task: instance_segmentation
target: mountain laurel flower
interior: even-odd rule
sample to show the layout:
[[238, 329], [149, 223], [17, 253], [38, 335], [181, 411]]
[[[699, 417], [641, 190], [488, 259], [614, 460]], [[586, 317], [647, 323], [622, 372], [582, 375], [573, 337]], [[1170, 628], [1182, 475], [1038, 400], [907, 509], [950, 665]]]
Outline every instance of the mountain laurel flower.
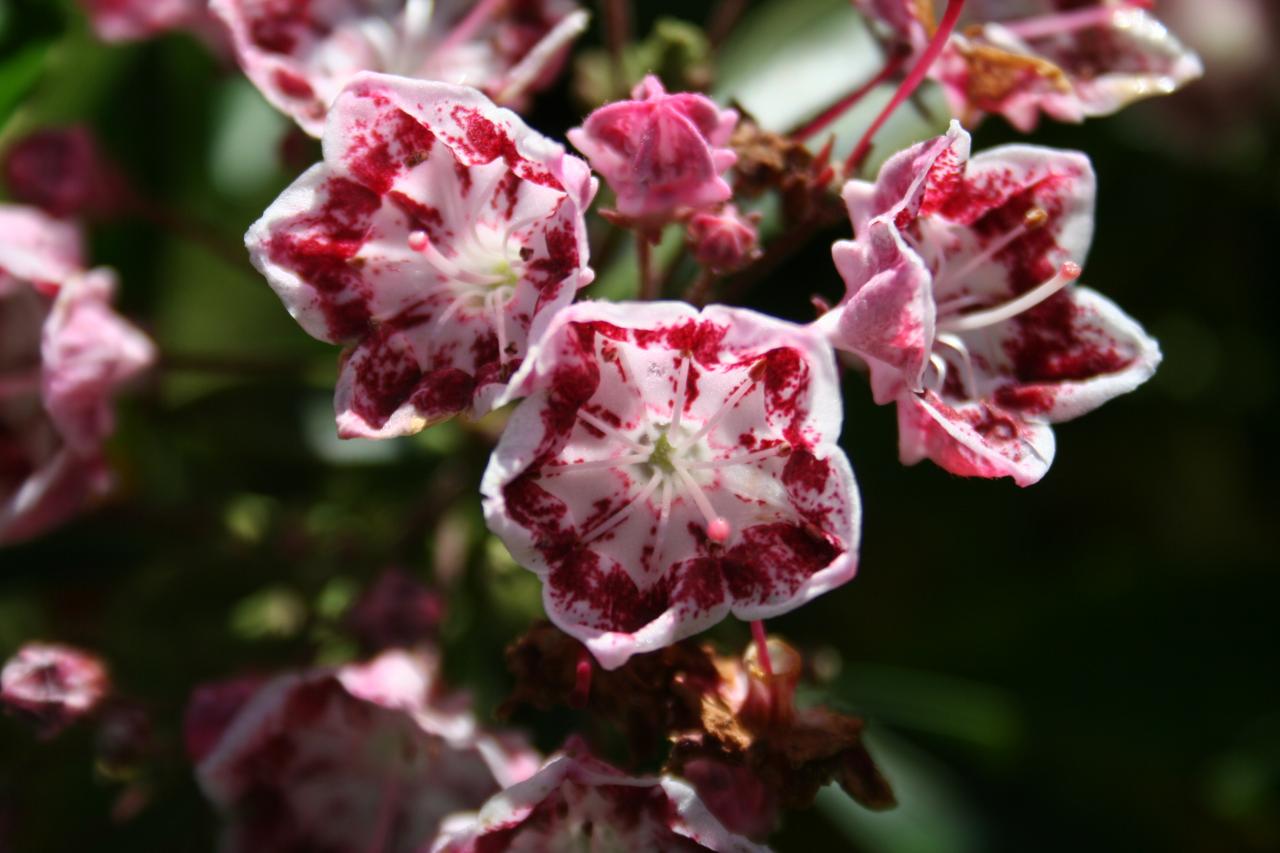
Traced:
[[237, 678], [220, 690], [198, 690], [194, 700], [212, 707], [188, 710], [188, 722], [199, 720], [197, 732], [188, 727], [187, 742], [198, 749], [197, 779], [206, 796], [230, 818], [222, 849], [234, 851], [284, 850], [362, 850], [419, 851], [431, 842], [446, 814], [476, 808], [500, 789], [526, 779], [538, 769], [538, 759], [522, 742], [481, 732], [467, 709], [466, 697], [442, 692], [436, 656], [389, 650], [368, 663], [278, 676], [254, 688], [253, 682]]
[[93, 713], [110, 692], [110, 682], [105, 664], [95, 655], [70, 646], [29, 641], [0, 670], [0, 705], [35, 721], [45, 736], [56, 734], [68, 725]]
[[[954, 114], [971, 126], [988, 113], [1002, 114], [1018, 130], [1032, 131], [1043, 113], [1059, 121], [1080, 122], [1086, 118], [1109, 115], [1139, 99], [1171, 93], [1203, 75], [1202, 61], [1147, 10], [1152, 4], [1143, 0], [1097, 0], [1085, 3], [1065, 0], [1028, 0], [1012, 4], [995, 0], [971, 0], [964, 9], [959, 28], [929, 72], [943, 87]], [[902, 49], [919, 53], [934, 29], [933, 2], [922, 0], [854, 0], [865, 13], [884, 24]]]
[[476, 87], [502, 105], [521, 108], [530, 93], [548, 84], [566, 57], [568, 46], [587, 27], [588, 15], [573, 0], [477, 0], [389, 0], [372, 4], [369, 0], [329, 0], [323, 4], [291, 0], [211, 0], [210, 7], [229, 27], [238, 60], [249, 78], [271, 104], [297, 122], [308, 134], [321, 136], [329, 106], [358, 72], [367, 71]]
[[753, 217], [742, 215], [733, 204], [729, 204], [717, 211], [702, 211], [692, 215], [687, 223], [686, 237], [694, 258], [702, 265], [716, 272], [729, 272], [742, 267], [759, 256], [758, 233]]
[[576, 738], [529, 779], [507, 789], [487, 802], [476, 814], [448, 818], [431, 853], [503, 853], [507, 851], [613, 850], [624, 851], [717, 851], [721, 853], [762, 853], [767, 849], [727, 830], [709, 811], [689, 784], [673, 777], [631, 777], [590, 755]]
[[536, 319], [570, 303], [579, 289], [591, 281], [584, 215], [597, 187], [585, 163], [530, 129], [513, 112], [497, 107], [476, 89], [375, 74], [359, 75], [334, 105], [324, 140], [324, 161], [306, 172], [274, 202], [245, 237], [252, 259], [303, 329], [318, 339], [346, 345], [335, 400], [340, 436], [382, 438], [410, 434], [459, 413], [485, 414], [525, 355], [529, 327]]
[[1158, 344], [1103, 295], [1075, 284], [1092, 238], [1095, 176], [1087, 157], [1079, 153], [1022, 145], [1003, 146], [969, 157], [970, 136], [954, 122], [948, 134], [898, 153], [885, 163], [876, 182], [850, 181], [843, 190], [857, 238], [835, 243], [832, 257], [848, 288], [843, 302], [816, 322], [836, 346], [866, 359], [876, 402], [898, 404], [901, 458], [907, 465], [928, 457], [953, 474], [987, 477], [1009, 476], [1022, 486], [1039, 481], [1052, 461], [1055, 444], [1050, 424], [1077, 417], [1148, 380], [1161, 360]]
[[0, 324], [0, 544], [26, 539], [62, 523], [77, 512], [90, 497], [103, 493], [111, 483], [101, 445], [114, 429], [112, 398], [117, 389], [143, 371], [155, 358], [154, 347], [145, 336], [113, 311], [110, 304], [115, 288], [114, 274], [101, 268], [87, 272], [80, 270], [80, 237], [73, 227], [28, 207], [0, 206]]
[[739, 118], [736, 110], [722, 110], [708, 97], [693, 93], [668, 94], [656, 77], [649, 75], [634, 88], [631, 99], [604, 105], [589, 115], [582, 126], [568, 131], [568, 140], [586, 156], [594, 170], [600, 173], [616, 194], [616, 210], [622, 217], [644, 223], [662, 223], [674, 218], [681, 209], [704, 209], [729, 200], [733, 191], [722, 175], [737, 162], [737, 155], [727, 145]]
[[774, 617], [848, 581], [855, 573], [860, 520], [858, 496], [851, 467], [837, 444], [843, 411], [833, 354], [824, 340], [806, 328], [742, 309], [712, 306], [700, 312], [685, 303], [585, 303], [561, 310], [538, 335], [508, 395], [529, 394], [511, 417], [482, 480], [485, 516], [519, 563], [542, 577], [545, 610], [558, 627], [584, 642], [603, 666], [613, 670], [635, 653], [653, 651], [699, 632], [732, 613], [745, 621]]

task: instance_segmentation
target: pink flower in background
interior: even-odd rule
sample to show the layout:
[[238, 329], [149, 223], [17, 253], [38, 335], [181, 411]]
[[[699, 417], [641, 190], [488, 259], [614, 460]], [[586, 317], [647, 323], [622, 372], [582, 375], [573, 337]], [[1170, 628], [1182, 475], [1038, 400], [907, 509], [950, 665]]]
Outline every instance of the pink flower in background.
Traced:
[[66, 645], [31, 642], [22, 646], [0, 671], [0, 705], [31, 718], [38, 724], [45, 736], [52, 736], [70, 724], [93, 713], [110, 691], [111, 685], [105, 665], [96, 655]]
[[105, 492], [110, 480], [100, 446], [114, 429], [111, 398], [118, 388], [142, 372], [156, 357], [150, 341], [109, 307], [116, 286], [113, 274], [106, 270], [80, 271], [79, 237], [74, 228], [29, 208], [0, 207], [0, 322], [0, 544], [37, 535], [74, 515], [90, 497]]
[[207, 20], [207, 0], [79, 0], [90, 18], [95, 32], [103, 41], [120, 42], [147, 39], [171, 30], [189, 27], [196, 22]]
[[673, 777], [632, 777], [590, 756], [584, 745], [575, 740], [550, 759], [533, 777], [506, 790], [486, 803], [478, 813], [449, 819], [432, 849], [432, 853], [502, 853], [508, 851], [613, 850], [621, 851], [717, 851], [721, 853], [752, 853], [766, 849], [728, 831], [717, 821], [688, 784]]
[[299, 178], [248, 232], [246, 239], [253, 260], [305, 331], [322, 340], [346, 345], [335, 401], [341, 436], [380, 438], [409, 434], [461, 412], [486, 413], [524, 357], [531, 323], [571, 302], [580, 288], [591, 282], [584, 215], [597, 187], [585, 163], [527, 127], [513, 112], [496, 107], [476, 89], [370, 74], [359, 76], [334, 106], [325, 140], [325, 159]]
[[292, 849], [347, 851], [419, 851], [432, 841], [444, 815], [475, 808], [501, 788], [527, 779], [537, 769], [537, 757], [517, 739], [488, 735], [477, 728], [465, 696], [445, 694], [439, 682], [439, 662], [433, 655], [389, 651], [366, 664], [280, 676], [254, 689], [252, 682], [230, 682], [218, 689], [197, 692], [188, 715], [187, 739], [199, 761], [196, 775], [205, 794], [229, 819], [223, 849], [249, 851]]
[[501, 104], [519, 108], [530, 93], [548, 84], [563, 62], [569, 44], [586, 28], [588, 17], [573, 0], [356, 0], [329, 0], [323, 4], [293, 0], [212, 0], [210, 7], [229, 27], [241, 67], [269, 101], [312, 135], [321, 136], [328, 107], [359, 71], [370, 71], [476, 87]]
[[582, 126], [568, 131], [568, 139], [584, 154], [617, 195], [616, 207], [621, 216], [642, 221], [663, 221], [672, 218], [680, 208], [707, 208], [728, 200], [733, 191], [721, 175], [737, 161], [737, 155], [726, 146], [738, 121], [736, 110], [722, 110], [706, 96], [692, 93], [667, 94], [659, 80], [650, 74], [632, 91], [632, 100], [607, 104], [590, 114]]
[[370, 586], [347, 614], [345, 622], [364, 648], [375, 650], [396, 646], [407, 647], [416, 645], [435, 636], [445, 615], [445, 596], [428, 588], [410, 573], [398, 568], [392, 568], [382, 573]]
[[[1171, 93], [1202, 75], [1203, 67], [1195, 53], [1183, 45], [1139, 0], [1101, 0], [1091, 3], [1078, 0], [972, 0], [965, 7], [960, 26], [930, 73], [945, 89], [954, 114], [971, 126], [988, 113], [999, 113], [1024, 133], [1036, 127], [1041, 112], [1060, 121], [1075, 122], [1112, 113], [1139, 99]], [[869, 16], [884, 22], [902, 47], [918, 53], [934, 30], [933, 4], [927, 0], [858, 0], [858, 4]]]
[[5, 182], [11, 194], [19, 201], [37, 206], [56, 217], [80, 216], [93, 217], [109, 216], [130, 206], [135, 201], [125, 177], [102, 151], [90, 130], [82, 125], [62, 128], [48, 128], [31, 133], [12, 144], [5, 152], [3, 166]]
[[1100, 294], [1074, 285], [1092, 238], [1095, 175], [1083, 154], [1022, 145], [1003, 146], [969, 158], [970, 137], [954, 123], [948, 134], [898, 153], [885, 164], [876, 183], [851, 181], [843, 191], [858, 238], [836, 243], [832, 255], [849, 291], [843, 302], [817, 322], [837, 346], [861, 356], [869, 364], [875, 400], [898, 405], [901, 457], [908, 465], [927, 457], [955, 474], [990, 477], [1010, 476], [1023, 486], [1041, 479], [1055, 455], [1051, 423], [1074, 418], [1147, 381], [1160, 361], [1159, 347], [1136, 323]]
[[808, 329], [742, 309], [713, 306], [700, 312], [685, 303], [582, 303], [560, 311], [541, 334], [512, 385], [510, 395], [529, 394], [507, 426], [482, 481], [486, 519], [520, 563], [541, 576], [545, 611], [560, 628], [582, 640], [605, 668], [617, 668], [635, 653], [652, 651], [707, 628], [731, 613], [744, 620], [778, 616], [851, 579], [855, 570], [860, 508], [852, 471], [837, 443], [843, 411], [831, 349]]
[[717, 211], [702, 211], [691, 216], [688, 223], [686, 236], [694, 257], [699, 263], [716, 272], [726, 272], [740, 268], [759, 255], [757, 228], [753, 218], [740, 214], [734, 205], [730, 204]]

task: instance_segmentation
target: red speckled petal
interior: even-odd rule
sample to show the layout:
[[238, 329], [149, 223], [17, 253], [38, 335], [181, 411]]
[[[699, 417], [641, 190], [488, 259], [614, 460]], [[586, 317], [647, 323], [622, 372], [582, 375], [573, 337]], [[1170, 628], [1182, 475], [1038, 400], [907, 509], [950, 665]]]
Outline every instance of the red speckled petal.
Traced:
[[16, 285], [15, 280], [32, 284], [46, 294], [51, 293], [65, 280], [82, 268], [82, 240], [78, 228], [68, 222], [54, 218], [34, 208], [0, 204], [0, 232], [4, 237], [0, 242], [0, 296]]
[[896, 229], [887, 221], [880, 219], [870, 222], [861, 241], [839, 241], [832, 247], [833, 260], [847, 287], [846, 299], [817, 324], [831, 335], [834, 345], [863, 355], [871, 364], [873, 392], [878, 403], [885, 404], [894, 400], [904, 384], [911, 390], [919, 392], [933, 340], [936, 314], [932, 291], [932, 278], [920, 257], [904, 244]]
[[1111, 301], [1088, 288], [1072, 287], [1017, 317], [988, 329], [962, 335], [975, 359], [975, 366], [982, 391], [1003, 408], [1028, 418], [1057, 422], [1081, 416], [1115, 397], [1134, 390], [1153, 375], [1162, 357], [1157, 342]]
[[672, 777], [631, 777], [587, 755], [585, 749], [574, 742], [563, 753], [553, 756], [535, 776], [494, 796], [475, 815], [460, 815], [447, 822], [431, 853], [473, 853], [477, 851], [564, 850], [589, 846], [593, 849], [685, 851], [707, 850], [722, 853], [763, 853], [766, 849], [728, 831], [714, 817], [687, 783]]
[[900, 456], [903, 463], [910, 465], [927, 458], [953, 474], [987, 478], [1011, 477], [1020, 486], [1031, 485], [1043, 477], [1053, 460], [1055, 443], [1051, 428], [1047, 424], [1028, 421], [985, 402], [958, 402], [950, 406], [933, 392], [922, 395], [903, 394], [898, 403]]

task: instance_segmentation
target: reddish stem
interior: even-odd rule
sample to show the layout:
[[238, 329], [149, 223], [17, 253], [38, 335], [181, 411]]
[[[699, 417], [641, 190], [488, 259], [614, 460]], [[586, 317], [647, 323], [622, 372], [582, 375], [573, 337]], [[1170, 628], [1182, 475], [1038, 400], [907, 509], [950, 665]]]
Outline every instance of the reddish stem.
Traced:
[[570, 707], [577, 709], [585, 708], [588, 703], [593, 672], [593, 668], [589, 652], [584, 646], [580, 650], [575, 672], [575, 684], [569, 699]]
[[803, 142], [820, 132], [859, 102], [869, 93], [898, 72], [908, 56], [907, 51], [899, 51], [887, 59], [884, 66], [875, 76], [852, 92], [844, 96], [813, 119], [790, 133], [791, 137], [797, 141]]
[[772, 679], [773, 675], [773, 669], [768, 649], [767, 638], [765, 633], [763, 620], [753, 620], [751, 624], [751, 629], [761, 667], [767, 678]]
[[845, 165], [846, 174], [851, 175], [861, 166], [870, 150], [873, 138], [894, 111], [916, 90], [943, 49], [955, 27], [964, 5], [964, 0], [948, 0], [947, 7], [937, 29], [926, 48], [890, 101], [873, 122], [852, 152]]

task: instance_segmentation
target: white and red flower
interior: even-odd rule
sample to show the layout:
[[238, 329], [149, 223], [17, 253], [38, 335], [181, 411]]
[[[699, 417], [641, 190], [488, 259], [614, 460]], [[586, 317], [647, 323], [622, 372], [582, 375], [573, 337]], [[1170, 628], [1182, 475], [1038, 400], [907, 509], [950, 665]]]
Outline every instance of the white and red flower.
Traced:
[[432, 848], [432, 853], [466, 853], [520, 851], [601, 850], [634, 851], [716, 851], [720, 853], [761, 853], [767, 849], [729, 831], [714, 817], [686, 782], [672, 777], [632, 777], [591, 756], [580, 742], [571, 741], [562, 752], [552, 757], [532, 778], [509, 788], [489, 800], [477, 814], [450, 817]]
[[[1042, 112], [1060, 121], [1079, 122], [1088, 117], [1108, 115], [1139, 99], [1171, 93], [1204, 73], [1200, 59], [1147, 10], [1152, 4], [1144, 0], [972, 0], [965, 7], [959, 25], [930, 73], [945, 89], [954, 114], [971, 126], [988, 113], [999, 113], [1021, 131], [1033, 130]], [[919, 53], [934, 31], [933, 2], [922, 0], [857, 0], [857, 4], [870, 16], [885, 23], [903, 48]]]
[[149, 38], [177, 29], [208, 26], [211, 22], [208, 18], [207, 0], [80, 0], [98, 37], [107, 42], [125, 42]]
[[71, 723], [94, 712], [110, 692], [111, 686], [105, 664], [95, 655], [70, 646], [46, 643], [30, 642], [22, 646], [0, 671], [0, 705], [34, 719], [46, 735], [52, 735]]
[[324, 141], [325, 161], [304, 173], [266, 212], [245, 237], [253, 260], [305, 331], [322, 340], [347, 345], [334, 401], [341, 436], [380, 438], [408, 434], [461, 412], [486, 413], [524, 356], [529, 328], [535, 319], [570, 303], [579, 289], [591, 281], [584, 215], [597, 187], [585, 163], [527, 127], [514, 113], [497, 107], [476, 89], [367, 73], [358, 77], [334, 105]]
[[144, 335], [110, 309], [116, 279], [108, 270], [81, 271], [80, 235], [73, 227], [29, 208], [0, 206], [0, 321], [0, 544], [34, 536], [68, 519], [91, 497], [105, 491], [111, 480], [100, 448], [113, 429], [112, 397], [119, 387], [144, 370], [155, 358], [154, 346]]
[[588, 16], [571, 0], [365, 0], [212, 0], [209, 7], [228, 25], [241, 67], [269, 101], [309, 133], [320, 137], [330, 105], [361, 70], [476, 87], [501, 104], [518, 108], [530, 93], [547, 84], [563, 62], [569, 44], [586, 28]]
[[482, 481], [486, 519], [520, 563], [542, 577], [545, 609], [559, 627], [583, 641], [605, 668], [616, 668], [634, 653], [652, 651], [698, 632], [732, 613], [742, 619], [763, 619], [786, 612], [849, 580], [855, 573], [860, 517], [853, 473], [837, 442], [843, 412], [833, 356], [826, 342], [806, 328], [741, 309], [712, 306], [700, 312], [685, 303], [586, 303], [561, 310], [537, 338], [509, 393], [530, 395], [512, 415]]
[[970, 137], [954, 122], [948, 134], [898, 153], [885, 164], [876, 183], [850, 181], [844, 192], [857, 239], [835, 244], [832, 257], [849, 290], [843, 302], [816, 323], [838, 347], [860, 355], [870, 366], [873, 393], [878, 403], [897, 402], [901, 457], [908, 465], [927, 457], [957, 475], [1008, 477], [1025, 486], [1042, 478], [1055, 455], [1051, 423], [1074, 418], [1147, 381], [1160, 361], [1158, 345], [1131, 319], [1098, 293], [1075, 285], [1092, 237], [1095, 175], [1084, 154], [1023, 145], [1004, 146], [969, 157]]
[[432, 655], [389, 651], [366, 664], [281, 676], [257, 686], [238, 678], [222, 689], [199, 690], [188, 713], [188, 742], [195, 750], [198, 780], [207, 797], [230, 818], [224, 845], [231, 850], [319, 849], [337, 851], [421, 851], [434, 839], [442, 818], [456, 811], [474, 809], [500, 789], [528, 778], [538, 769], [537, 757], [518, 740], [482, 733], [468, 710], [466, 696], [445, 694], [439, 682], [439, 661]]
[[617, 212], [628, 219], [662, 224], [683, 209], [701, 210], [729, 200], [733, 191], [722, 175], [737, 162], [737, 154], [727, 146], [739, 118], [736, 110], [723, 110], [703, 94], [689, 93], [668, 94], [657, 78], [650, 74], [633, 89], [632, 100], [609, 103], [590, 114], [581, 127], [569, 130], [568, 137], [615, 192]]

